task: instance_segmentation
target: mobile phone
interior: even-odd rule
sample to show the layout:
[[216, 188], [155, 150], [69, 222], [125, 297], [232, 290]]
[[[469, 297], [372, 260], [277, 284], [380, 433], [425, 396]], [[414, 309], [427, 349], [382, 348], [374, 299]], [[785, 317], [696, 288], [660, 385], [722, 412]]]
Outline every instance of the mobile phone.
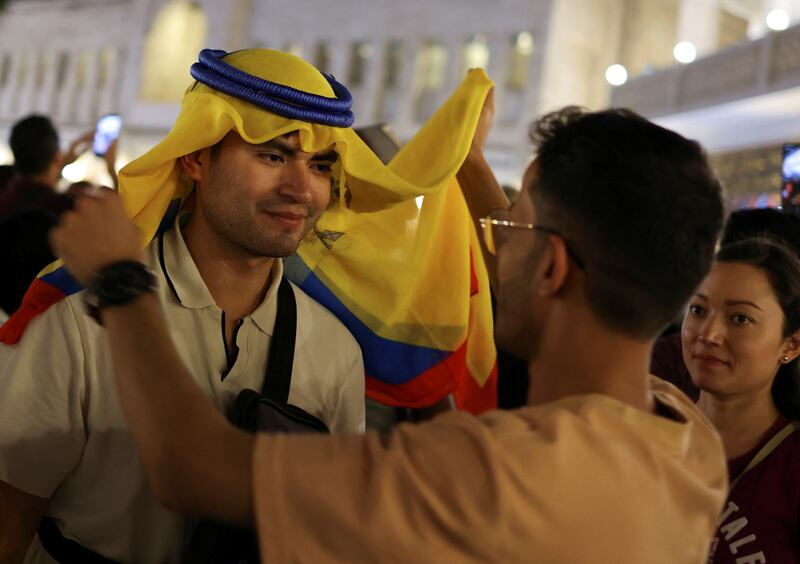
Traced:
[[782, 210], [800, 215], [800, 143], [789, 143], [783, 145], [783, 153], [781, 167], [782, 186], [781, 191]]
[[97, 123], [92, 148], [94, 154], [101, 157], [105, 156], [111, 143], [118, 138], [121, 128], [121, 117], [116, 114], [109, 114], [100, 118]]

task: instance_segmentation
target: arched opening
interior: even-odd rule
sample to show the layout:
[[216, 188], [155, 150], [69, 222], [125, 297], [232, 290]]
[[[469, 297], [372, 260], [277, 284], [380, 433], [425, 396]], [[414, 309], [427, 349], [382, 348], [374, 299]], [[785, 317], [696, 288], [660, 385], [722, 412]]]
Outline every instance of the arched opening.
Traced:
[[163, 7], [156, 17], [148, 33], [145, 43], [141, 75], [140, 100], [150, 102], [175, 102], [180, 101], [186, 88], [190, 84], [189, 68], [197, 59], [198, 52], [203, 48], [207, 36], [208, 26], [207, 18], [200, 6], [188, 0], [172, 0]]

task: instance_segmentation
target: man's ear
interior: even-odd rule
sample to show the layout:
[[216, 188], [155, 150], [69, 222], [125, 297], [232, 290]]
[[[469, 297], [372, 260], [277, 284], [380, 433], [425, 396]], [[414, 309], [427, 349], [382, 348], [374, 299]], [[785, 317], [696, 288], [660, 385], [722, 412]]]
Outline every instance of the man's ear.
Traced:
[[183, 156], [178, 159], [185, 175], [190, 179], [196, 181], [201, 181], [203, 177], [203, 173], [202, 156], [203, 150], [199, 150]]
[[556, 235], [548, 235], [548, 242], [543, 249], [544, 254], [543, 258], [547, 265], [542, 279], [538, 287], [540, 296], [551, 296], [557, 294], [564, 286], [570, 267], [569, 257], [566, 246], [562, 238]]

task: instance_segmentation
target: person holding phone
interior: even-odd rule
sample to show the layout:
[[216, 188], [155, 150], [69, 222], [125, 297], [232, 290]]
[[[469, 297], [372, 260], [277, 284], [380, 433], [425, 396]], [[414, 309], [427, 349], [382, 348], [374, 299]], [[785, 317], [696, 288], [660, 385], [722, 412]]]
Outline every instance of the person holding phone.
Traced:
[[0, 239], [7, 243], [0, 246], [0, 262], [3, 272], [0, 282], [0, 309], [10, 314], [17, 310], [30, 283], [39, 271], [54, 259], [47, 241], [47, 234], [63, 212], [72, 206], [73, 199], [71, 195], [56, 191], [63, 167], [72, 162], [89, 148], [93, 132], [87, 132], [70, 144], [65, 152], [59, 148], [59, 134], [49, 118], [41, 115], [32, 115], [19, 120], [12, 128], [9, 141], [14, 157], [14, 175], [0, 192]]
[[14, 158], [14, 167], [16, 174], [0, 194], [0, 219], [22, 210], [40, 210], [57, 216], [70, 206], [71, 199], [56, 192], [56, 187], [60, 178], [63, 167], [73, 162], [88, 149], [95, 131], [85, 133], [73, 142], [64, 153], [60, 148], [58, 133], [50, 118], [40, 115], [30, 115], [16, 122], [12, 128], [9, 142]]

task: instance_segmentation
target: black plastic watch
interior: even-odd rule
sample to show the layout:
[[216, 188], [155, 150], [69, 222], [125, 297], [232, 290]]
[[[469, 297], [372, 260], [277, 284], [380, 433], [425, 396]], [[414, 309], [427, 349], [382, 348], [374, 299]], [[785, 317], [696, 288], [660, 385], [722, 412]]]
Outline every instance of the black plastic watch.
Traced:
[[88, 284], [87, 291], [87, 305], [99, 310], [106, 306], [121, 305], [129, 302], [141, 294], [149, 291], [156, 286], [156, 278], [150, 269], [141, 262], [129, 260], [113, 263], [100, 269]]

